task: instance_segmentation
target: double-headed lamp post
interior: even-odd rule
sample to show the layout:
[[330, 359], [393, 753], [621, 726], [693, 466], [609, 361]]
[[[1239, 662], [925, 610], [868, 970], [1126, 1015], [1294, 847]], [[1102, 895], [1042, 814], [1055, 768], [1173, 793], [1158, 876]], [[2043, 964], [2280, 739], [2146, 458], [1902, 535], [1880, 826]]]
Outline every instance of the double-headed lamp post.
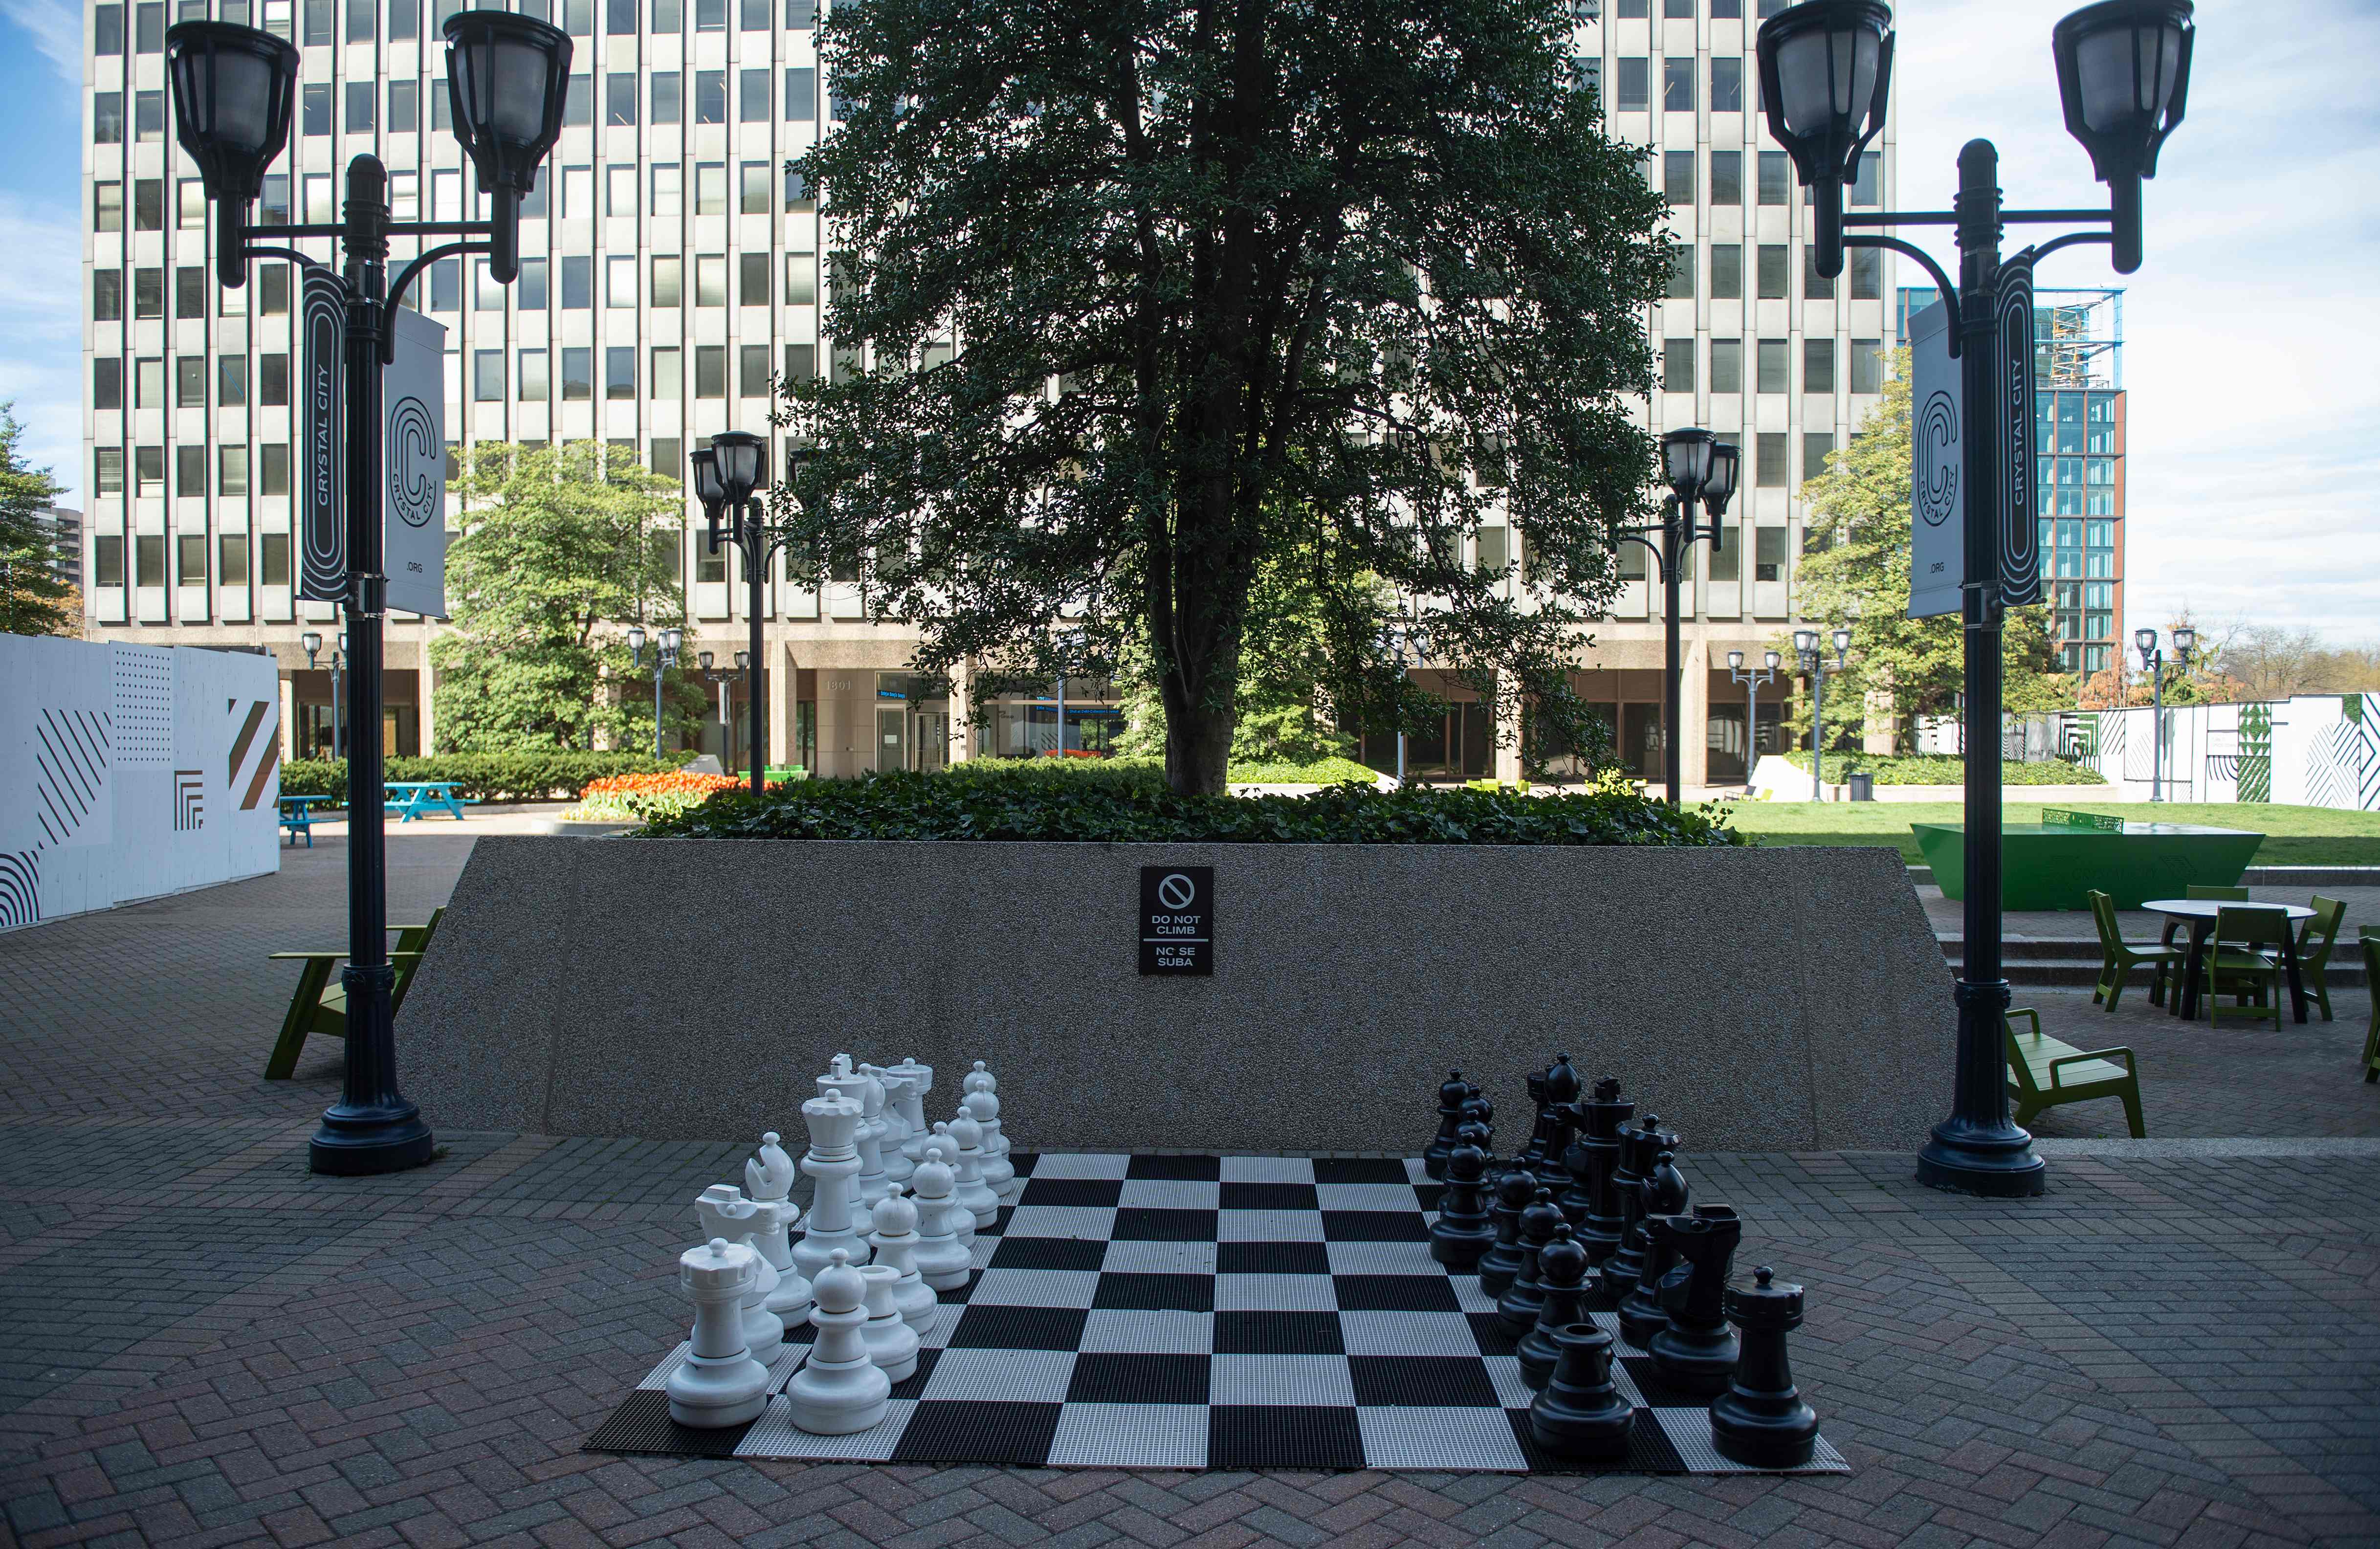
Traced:
[[[678, 664], [683, 641], [683, 630], [670, 627], [660, 631], [653, 668], [655, 727], [653, 737], [654, 755], [657, 761], [663, 756], [662, 738], [662, 695], [664, 672]], [[632, 625], [625, 633], [632, 653], [632, 666], [641, 665], [642, 652], [647, 641], [647, 633], [641, 625]]]
[[[1879, 0], [1803, 0], [1760, 24], [1756, 43], [1762, 104], [1770, 135], [1788, 153], [1813, 205], [1812, 268], [1829, 280], [1840, 273], [1846, 246], [1888, 249], [1917, 261], [1956, 311], [1948, 348], [1959, 363], [1960, 463], [1952, 474], [1964, 515], [1962, 579], [1966, 729], [1964, 957], [1955, 993], [1959, 1019], [1953, 1114], [1936, 1128], [1916, 1158], [1921, 1183], [1995, 1197], [2039, 1194], [2046, 1182], [2027, 1132], [2010, 1120], [2005, 1088], [2002, 1028], [2010, 991], [2002, 972], [2000, 731], [2005, 592], [2026, 594], [2038, 581], [2022, 562], [2031, 558], [2030, 468], [2008, 468], [2017, 427], [2002, 393], [2024, 387], [2033, 362], [2018, 359], [2001, 380], [2002, 232], [2007, 225], [2082, 225], [2008, 261], [2011, 333], [2030, 341], [2029, 272], [2049, 253], [2082, 243], [2109, 243], [2115, 270], [2131, 274], [2142, 262], [2142, 179], [2155, 176], [2159, 147], [2183, 116], [2193, 36], [2191, 0], [2103, 0], [2069, 14], [2052, 28], [2050, 43], [2067, 130], [2085, 147], [2109, 197], [2107, 210], [2004, 210], [1995, 146], [1978, 138], [1959, 152], [1959, 188], [1950, 211], [1844, 213], [1844, 189], [1857, 177], [1862, 151], [1886, 123], [1893, 43], [1891, 9]], [[1959, 250], [1959, 285], [1922, 249], [1890, 236], [1846, 233], [1846, 228], [1919, 226], [1951, 226]]]
[[1745, 686], [1747, 692], [1747, 735], [1745, 756], [1746, 788], [1749, 793], [1754, 787], [1754, 774], [1757, 753], [1757, 724], [1756, 708], [1758, 689], [1775, 680], [1781, 664], [1780, 653], [1773, 650], [1765, 652], [1762, 668], [1747, 671], [1744, 666], [1745, 653], [1740, 650], [1730, 651], [1727, 658], [1732, 681]]
[[[1706, 538], [1716, 553], [1723, 543], [1722, 519], [1736, 486], [1741, 449], [1701, 428], [1668, 431], [1662, 437], [1663, 474], [1670, 493], [1665, 498], [1659, 525], [1622, 530], [1620, 539], [1642, 544], [1658, 563], [1665, 598], [1665, 694], [1662, 738], [1665, 778], [1670, 805], [1679, 805], [1682, 794], [1680, 587], [1684, 565], [1695, 541]], [[1709, 518], [1706, 528], [1696, 525], [1697, 508]]]
[[[1815, 630], [1795, 630], [1792, 639], [1801, 671], [1813, 678], [1814, 706], [1812, 737], [1813, 770], [1813, 801], [1823, 801], [1823, 758], [1825, 729], [1823, 708], [1824, 682], [1828, 668]], [[1833, 629], [1830, 640], [1835, 654], [1834, 667], [1838, 672], [1844, 666], [1852, 634], [1846, 627]]]
[[[767, 440], [762, 436], [731, 430], [711, 436], [710, 445], [688, 455], [697, 495], [706, 513], [708, 551], [716, 553], [722, 542], [735, 545], [742, 553], [748, 589], [749, 653], [738, 653], [738, 665], [747, 672], [751, 790], [757, 795], [764, 789], [766, 719], [762, 631], [767, 574], [773, 554], [792, 542], [791, 531], [767, 523], [755, 495], [767, 486]], [[797, 447], [789, 454], [788, 482], [799, 499], [799, 472], [809, 457], [808, 450]]]
[[[2157, 629], [2144, 626], [2135, 631], [2135, 643], [2145, 671], [2150, 675], [2153, 692], [2153, 720], [2152, 725], [2153, 767], [2152, 801], [2163, 801], [2163, 766], [2166, 739], [2162, 708], [2162, 679], [2166, 659], [2160, 648]], [[2196, 630], [2184, 624], [2171, 630], [2177, 663], [2187, 673], [2196, 644]]]
[[[395, 351], [386, 314], [426, 264], [451, 254], [483, 253], [500, 284], [517, 277], [519, 205], [562, 128], [572, 44], [564, 30], [504, 10], [466, 9], [443, 23], [452, 128], [492, 206], [489, 221], [394, 222], [385, 167], [368, 152], [349, 162], [340, 222], [253, 226], [249, 211], [286, 140], [300, 72], [300, 51], [270, 32], [223, 21], [187, 20], [167, 30], [165, 51], [178, 145], [196, 165], [215, 214], [217, 274], [225, 288], [243, 286], [250, 260], [265, 255], [323, 267], [284, 243], [317, 238], [340, 239], [345, 321], [344, 503], [347, 590], [342, 603], [355, 643], [346, 664], [356, 718], [350, 739], [349, 956], [343, 978], [347, 1011], [343, 1091], [310, 1143], [310, 1165], [315, 1172], [366, 1175], [423, 1165], [432, 1156], [432, 1135], [396, 1081], [385, 921], [383, 683], [382, 371]], [[386, 281], [391, 238], [463, 238], [428, 250]]]
[[[343, 658], [347, 647], [347, 637], [343, 630], [337, 638], [330, 666], [330, 684], [333, 700], [333, 717], [330, 731], [330, 756], [334, 759], [341, 756], [341, 731], [340, 687], [345, 663]], [[323, 637], [317, 631], [308, 630], [301, 637], [301, 645], [308, 656], [310, 671], [314, 669]]]

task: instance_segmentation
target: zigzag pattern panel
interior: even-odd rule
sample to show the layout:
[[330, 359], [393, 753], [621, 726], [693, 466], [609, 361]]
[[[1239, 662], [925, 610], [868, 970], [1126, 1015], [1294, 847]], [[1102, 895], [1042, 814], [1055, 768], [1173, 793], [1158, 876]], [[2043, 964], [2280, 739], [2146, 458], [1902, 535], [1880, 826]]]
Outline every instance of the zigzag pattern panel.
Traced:
[[194, 832], [204, 827], [204, 792], [202, 771], [176, 769], [174, 773], [175, 789], [174, 827], [176, 832]]
[[50, 845], [63, 844], [82, 826], [105, 793], [111, 730], [105, 713], [44, 707], [35, 726], [38, 819]]
[[[273, 701], [254, 700], [234, 740], [227, 766], [226, 792], [241, 791], [238, 806], [241, 811], [254, 810], [263, 798], [264, 788], [277, 764], [279, 750], [278, 738], [265, 731]], [[243, 784], [243, 767], [253, 755], [253, 768]], [[227, 714], [238, 714], [237, 699], [227, 703]]]
[[37, 850], [0, 855], [0, 931], [36, 923], [40, 919], [40, 874]]
[[2375, 746], [2374, 729], [2369, 717], [2350, 717], [2328, 727], [2315, 742], [2308, 762], [2308, 794], [2313, 804], [2325, 808], [2370, 811], [2380, 799], [2380, 746]]

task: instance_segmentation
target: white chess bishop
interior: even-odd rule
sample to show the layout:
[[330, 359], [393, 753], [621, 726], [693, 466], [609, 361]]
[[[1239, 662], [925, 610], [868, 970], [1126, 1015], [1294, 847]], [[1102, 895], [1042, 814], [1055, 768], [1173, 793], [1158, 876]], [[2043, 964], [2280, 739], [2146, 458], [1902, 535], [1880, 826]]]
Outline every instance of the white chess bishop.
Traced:
[[765, 1365], [753, 1357], [744, 1338], [741, 1308], [761, 1260], [755, 1250], [718, 1237], [680, 1255], [680, 1287], [696, 1303], [690, 1353], [664, 1384], [671, 1420], [686, 1426], [709, 1429], [735, 1426], [759, 1417], [766, 1404], [770, 1374]]
[[752, 1201], [777, 1207], [765, 1228], [756, 1229], [751, 1240], [763, 1261], [775, 1272], [778, 1286], [764, 1299], [767, 1309], [789, 1323], [805, 1318], [811, 1297], [810, 1281], [795, 1266], [790, 1251], [789, 1228], [800, 1220], [800, 1208], [788, 1198], [795, 1175], [795, 1163], [781, 1146], [779, 1135], [773, 1131], [763, 1134], [759, 1153], [747, 1161], [745, 1192]]
[[967, 1248], [956, 1238], [950, 1220], [954, 1214], [961, 1214], [952, 1193], [953, 1173], [944, 1159], [951, 1147], [946, 1136], [929, 1137], [926, 1160], [919, 1164], [916, 1176], [919, 1242], [911, 1255], [924, 1284], [939, 1291], [965, 1287], [974, 1267]]
[[858, 1237], [853, 1220], [854, 1181], [861, 1167], [854, 1139], [862, 1113], [860, 1104], [838, 1092], [806, 1101], [801, 1109], [812, 1140], [800, 1167], [816, 1180], [816, 1190], [804, 1238], [789, 1250], [796, 1268], [813, 1281], [812, 1297], [817, 1297], [815, 1281], [837, 1250], [846, 1251], [852, 1262], [866, 1263], [870, 1251]]
[[865, 1283], [846, 1250], [837, 1248], [814, 1280], [814, 1306], [809, 1319], [818, 1331], [813, 1352], [786, 1387], [789, 1420], [799, 1429], [816, 1434], [846, 1434], [869, 1430], [885, 1420], [892, 1381], [870, 1356], [865, 1335], [868, 1314], [864, 1309]]
[[914, 1374], [918, 1365], [919, 1337], [905, 1320], [895, 1299], [899, 1273], [888, 1264], [872, 1263], [860, 1270], [864, 1284], [864, 1307], [868, 1316], [862, 1334], [871, 1359], [895, 1384]]
[[901, 1149], [914, 1133], [903, 1113], [902, 1101], [909, 1083], [889, 1067], [863, 1064], [859, 1068], [877, 1081], [884, 1092], [882, 1120], [886, 1130], [879, 1145], [887, 1182], [908, 1183], [917, 1163]]
[[965, 1112], [979, 1127], [980, 1177], [998, 1201], [1013, 1201], [1021, 1191], [1013, 1164], [1007, 1159], [1005, 1139], [1000, 1132], [1000, 1102], [992, 1092], [978, 1090], [968, 1093], [962, 1103]]
[[783, 1345], [784, 1327], [782, 1318], [766, 1306], [768, 1296], [779, 1288], [779, 1278], [753, 1240], [758, 1232], [771, 1228], [782, 1204], [747, 1200], [736, 1186], [721, 1184], [708, 1187], [695, 1202], [695, 1212], [705, 1234], [754, 1250], [755, 1271], [745, 1291], [742, 1311], [745, 1340], [753, 1358], [765, 1364], [774, 1360]]
[[996, 1224], [1001, 1201], [986, 1183], [981, 1169], [980, 1128], [963, 1103], [953, 1121], [935, 1127], [947, 1134], [958, 1148], [954, 1177], [954, 1195], [961, 1208], [972, 1213], [973, 1221], [978, 1229]]
[[892, 1184], [886, 1197], [873, 1207], [874, 1230], [868, 1237], [875, 1254], [874, 1262], [890, 1267], [898, 1273], [893, 1296], [905, 1323], [922, 1336], [932, 1332], [940, 1307], [932, 1289], [926, 1286], [915, 1263], [915, 1250], [920, 1242], [917, 1208], [906, 1198], [903, 1184]]

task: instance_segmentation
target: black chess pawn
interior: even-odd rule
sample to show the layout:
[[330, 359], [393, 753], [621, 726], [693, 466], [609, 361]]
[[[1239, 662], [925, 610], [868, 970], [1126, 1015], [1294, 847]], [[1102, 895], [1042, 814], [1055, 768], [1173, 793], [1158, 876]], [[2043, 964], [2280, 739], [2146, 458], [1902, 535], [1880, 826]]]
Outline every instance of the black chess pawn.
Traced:
[[1455, 1147], [1448, 1162], [1446, 1190], [1439, 1200], [1437, 1220], [1429, 1227], [1431, 1257], [1459, 1274], [1472, 1271], [1497, 1239], [1497, 1231], [1488, 1209], [1484, 1180], [1486, 1156], [1477, 1147], [1465, 1143]]
[[1576, 1135], [1565, 1151], [1565, 1164], [1572, 1181], [1559, 1200], [1592, 1264], [1601, 1264], [1619, 1248], [1623, 1219], [1610, 1183], [1618, 1164], [1621, 1130], [1635, 1105], [1621, 1097], [1618, 1079], [1607, 1077], [1597, 1082], [1591, 1094], [1571, 1105], [1569, 1122]]
[[1756, 1469], [1783, 1470], [1809, 1462], [1819, 1429], [1817, 1416], [1802, 1398], [1791, 1378], [1786, 1336], [1803, 1323], [1803, 1292], [1801, 1285], [1773, 1284], [1771, 1268], [1756, 1268], [1755, 1287], [1728, 1289], [1728, 1316], [1741, 1332], [1741, 1352], [1729, 1390], [1715, 1398], [1710, 1408], [1714, 1445], [1724, 1457]]
[[1495, 1228], [1495, 1244], [1480, 1260], [1477, 1266], [1482, 1292], [1495, 1297], [1511, 1286], [1524, 1262], [1520, 1239], [1520, 1218], [1536, 1192], [1527, 1176], [1514, 1172], [1506, 1174], [1495, 1186], [1495, 1202], [1490, 1211]]
[[1689, 1189], [1682, 1174], [1675, 1168], [1671, 1153], [1661, 1152], [1650, 1175], [1638, 1187], [1646, 1246], [1640, 1275], [1619, 1303], [1622, 1338], [1639, 1349], [1648, 1348], [1650, 1340], [1668, 1325], [1668, 1313], [1662, 1299], [1664, 1285], [1679, 1262], [1675, 1242], [1659, 1223], [1687, 1211]]
[[1591, 1322], [1567, 1324], [1556, 1334], [1560, 1354], [1550, 1380], [1536, 1395], [1529, 1409], [1530, 1433], [1540, 1446], [1560, 1458], [1607, 1458], [1624, 1457], [1634, 1421], [1633, 1407], [1621, 1396], [1611, 1379], [1612, 1338]]
[[1433, 1179], [1442, 1179], [1447, 1176], [1449, 1157], [1457, 1144], [1456, 1130], [1462, 1120], [1463, 1105], [1474, 1091], [1459, 1070], [1451, 1070], [1449, 1079], [1440, 1086], [1439, 1103], [1439, 1126], [1436, 1136], [1424, 1150], [1423, 1158], [1427, 1176]]
[[1533, 1388], [1542, 1388], [1550, 1377], [1560, 1356], [1558, 1331], [1585, 1318], [1580, 1306], [1587, 1264], [1585, 1252], [1574, 1240], [1572, 1227], [1566, 1223], [1557, 1227], [1554, 1237], [1538, 1253], [1538, 1277], [1545, 1295], [1536, 1323], [1518, 1343], [1517, 1353], [1524, 1381]]
[[1738, 1361], [1739, 1343], [1725, 1316], [1725, 1292], [1734, 1251], [1741, 1239], [1742, 1226], [1734, 1212], [1725, 1205], [1696, 1206], [1691, 1215], [1662, 1218], [1688, 1273], [1682, 1285], [1665, 1297], [1668, 1324], [1645, 1346], [1664, 1381], [1673, 1387], [1696, 1394], [1716, 1395], [1727, 1389]]
[[[1558, 1208], [1552, 1202], [1550, 1190], [1536, 1187], [1533, 1201], [1521, 1213], [1520, 1223], [1521, 1266], [1511, 1283], [1498, 1298], [1497, 1315], [1507, 1330], [1516, 1337], [1524, 1335], [1536, 1323], [1546, 1297], [1540, 1275], [1540, 1253], [1564, 1225]], [[1515, 1169], [1514, 1177], [1528, 1177]]]
[[1613, 1295], [1623, 1296], [1634, 1286], [1643, 1267], [1648, 1242], [1643, 1226], [1644, 1215], [1643, 1181], [1656, 1167], [1660, 1152], [1677, 1150], [1677, 1133], [1661, 1127], [1658, 1115], [1646, 1113], [1635, 1128], [1621, 1130], [1619, 1154], [1611, 1184], [1621, 1211], [1621, 1244], [1600, 1267], [1604, 1287]]
[[1501, 1164], [1497, 1159], [1492, 1140], [1494, 1111], [1493, 1105], [1475, 1083], [1470, 1089], [1470, 1094], [1465, 1100], [1463, 1111], [1463, 1123], [1476, 1124], [1488, 1133], [1489, 1138], [1481, 1147], [1488, 1155], [1490, 1177], [1496, 1177], [1502, 1170]]

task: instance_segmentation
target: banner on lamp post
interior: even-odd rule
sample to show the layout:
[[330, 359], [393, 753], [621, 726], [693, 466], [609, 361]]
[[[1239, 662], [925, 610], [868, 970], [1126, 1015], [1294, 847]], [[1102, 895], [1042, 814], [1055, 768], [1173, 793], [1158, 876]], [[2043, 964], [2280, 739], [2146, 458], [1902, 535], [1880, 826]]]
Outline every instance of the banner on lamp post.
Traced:
[[298, 524], [300, 539], [300, 564], [296, 596], [301, 599], [342, 603], [348, 597], [344, 395], [346, 287], [334, 273], [309, 265], [303, 271], [299, 314], [300, 404], [298, 416]]
[[2036, 500], [2036, 406], [2034, 363], [2034, 300], [2030, 261], [2006, 262], [1998, 271], [1995, 299], [1994, 373], [1997, 415], [2000, 418], [1998, 513], [1999, 587], [2003, 604], [2010, 606], [2035, 604], [2043, 600]]
[[388, 606], [432, 618], [448, 616], [443, 592], [445, 447], [443, 433], [444, 326], [399, 306], [386, 312], [393, 332], [394, 358], [383, 374], [383, 534]]
[[1954, 323], [1955, 299], [1946, 299], [1918, 313], [1912, 321], [1912, 567], [1908, 616], [1917, 618], [1960, 613], [1965, 573], [1966, 489], [1960, 363], [1949, 353]]

